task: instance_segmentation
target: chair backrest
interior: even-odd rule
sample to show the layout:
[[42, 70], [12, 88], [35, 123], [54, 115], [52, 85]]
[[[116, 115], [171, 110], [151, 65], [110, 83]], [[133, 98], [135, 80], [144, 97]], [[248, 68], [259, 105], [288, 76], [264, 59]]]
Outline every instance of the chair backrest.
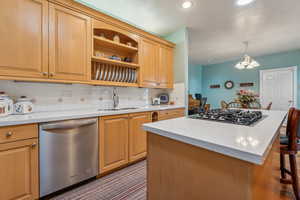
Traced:
[[199, 112], [204, 112], [205, 111], [205, 107], [207, 100], [207, 99], [205, 96], [203, 99], [202, 97], [199, 108]]
[[287, 122], [286, 131], [286, 136], [288, 136], [291, 128], [291, 124], [293, 113], [295, 110], [295, 108], [293, 107], [289, 109]]
[[195, 97], [197, 100], [201, 100], [202, 98], [202, 94], [198, 93], [197, 94], [196, 92]]
[[298, 138], [300, 138], [299, 124], [300, 120], [300, 110], [296, 109], [294, 109], [291, 114], [290, 121], [288, 121], [288, 123], [287, 128], [289, 141], [288, 148], [289, 151], [294, 151], [292, 152], [297, 153], [298, 147], [297, 149], [298, 143]]
[[258, 102], [256, 101], [249, 104], [249, 109], [261, 109], [261, 104]]
[[228, 107], [228, 105], [223, 99], [220, 104], [221, 104], [221, 108], [223, 109], [227, 109]]
[[238, 102], [232, 102], [228, 103], [228, 108], [242, 108], [241, 104]]
[[205, 112], [208, 112], [210, 109], [210, 104], [206, 104], [204, 107]]
[[272, 104], [272, 102], [270, 102], [266, 108], [266, 110], [271, 110]]

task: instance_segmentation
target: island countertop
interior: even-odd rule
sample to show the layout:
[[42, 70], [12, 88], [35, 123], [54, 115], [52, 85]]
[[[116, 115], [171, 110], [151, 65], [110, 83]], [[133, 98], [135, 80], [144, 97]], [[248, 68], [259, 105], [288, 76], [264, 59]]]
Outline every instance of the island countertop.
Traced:
[[262, 165], [270, 150], [274, 141], [279, 134], [279, 130], [285, 118], [287, 113], [282, 111], [270, 111], [262, 110], [264, 118], [250, 126], [244, 126], [205, 120], [193, 119], [185, 117], [145, 124], [143, 126], [146, 131], [166, 137], [185, 143], [189, 144], [232, 157], [255, 164]]

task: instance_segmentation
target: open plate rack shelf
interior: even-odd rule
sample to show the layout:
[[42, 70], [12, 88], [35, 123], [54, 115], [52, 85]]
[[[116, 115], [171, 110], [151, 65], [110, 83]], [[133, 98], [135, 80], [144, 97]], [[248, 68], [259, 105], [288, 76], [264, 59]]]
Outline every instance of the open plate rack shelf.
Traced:
[[[92, 67], [91, 74], [92, 80], [94, 84], [98, 84], [122, 86], [132, 86], [137, 87], [138, 85], [139, 63], [138, 65], [138, 42], [126, 35], [112, 30], [98, 28], [94, 30], [94, 34], [93, 38], [94, 42], [94, 52], [92, 58]], [[116, 36], [120, 39], [117, 41], [113, 41]]]

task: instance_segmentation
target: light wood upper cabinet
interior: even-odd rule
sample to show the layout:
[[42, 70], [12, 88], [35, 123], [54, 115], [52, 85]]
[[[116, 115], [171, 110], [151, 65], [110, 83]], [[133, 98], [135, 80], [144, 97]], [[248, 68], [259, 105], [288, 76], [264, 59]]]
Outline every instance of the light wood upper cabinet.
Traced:
[[48, 2], [44, 0], [1, 0], [0, 11], [0, 75], [18, 77], [36, 77], [40, 78], [47, 77], [48, 67]]
[[143, 39], [141, 41], [141, 47], [140, 52], [141, 50], [140, 58], [141, 62], [140, 77], [140, 83], [141, 87], [160, 88], [173, 88], [173, 48], [149, 40]]
[[29, 139], [25, 140], [16, 142], [1, 144], [0, 145], [0, 199], [6, 200], [10, 199], [19, 200], [29, 200], [38, 199], [39, 195], [38, 170], [38, 139]]
[[135, 161], [146, 156], [146, 140], [147, 136], [146, 135], [146, 131], [143, 130], [142, 125], [145, 123], [150, 123], [151, 121], [151, 115], [150, 111], [145, 113], [137, 113], [129, 115], [129, 160], [130, 162]]
[[119, 167], [123, 165], [128, 163], [128, 115], [118, 115], [116, 116], [109, 116], [100, 118], [100, 128], [99, 141], [100, 149], [99, 158], [100, 174], [111, 170]]
[[[95, 11], [91, 11], [91, 9], [72, 1], [72, 3], [68, 0], [49, 1], [45, 0], [1, 0], [0, 13], [0, 79], [66, 83], [77, 82], [90, 84], [158, 88], [171, 88], [173, 80], [172, 61], [173, 60], [172, 49], [173, 44], [139, 30]], [[99, 67], [99, 63], [117, 66], [112, 68], [117, 69], [121, 66], [124, 71], [130, 71], [134, 75], [132, 79], [124, 80], [100, 80], [95, 76]], [[116, 55], [130, 62], [111, 60], [107, 58], [112, 55]], [[92, 53], [98, 51], [105, 54], [105, 57], [97, 57]], [[114, 42], [112, 39], [115, 35], [119, 35], [121, 43]], [[98, 37], [105, 34], [105, 39]], [[98, 19], [92, 19], [93, 16]]]
[[91, 21], [90, 17], [63, 7], [49, 3], [49, 48], [49, 74], [50, 78], [56, 79], [69, 80], [87, 80], [91, 67]]
[[140, 85], [143, 87], [157, 87], [158, 85], [158, 72], [159, 66], [158, 62], [159, 56], [159, 44], [152, 41], [144, 39], [141, 40], [140, 59], [141, 66], [140, 71]]
[[160, 45], [159, 52], [159, 68], [158, 73], [159, 79], [158, 77], [159, 83], [159, 87], [162, 88], [173, 88], [173, 75], [174, 77], [173, 70], [173, 48], [168, 47], [164, 45]]

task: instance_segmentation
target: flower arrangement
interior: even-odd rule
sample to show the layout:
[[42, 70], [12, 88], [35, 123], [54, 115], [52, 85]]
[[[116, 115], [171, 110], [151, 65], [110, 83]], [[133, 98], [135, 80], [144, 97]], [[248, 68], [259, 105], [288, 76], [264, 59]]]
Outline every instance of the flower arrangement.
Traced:
[[250, 90], [241, 90], [237, 91], [237, 97], [236, 101], [240, 103], [244, 108], [248, 108], [251, 103], [258, 102], [258, 99], [259, 95], [257, 95], [254, 91]]

